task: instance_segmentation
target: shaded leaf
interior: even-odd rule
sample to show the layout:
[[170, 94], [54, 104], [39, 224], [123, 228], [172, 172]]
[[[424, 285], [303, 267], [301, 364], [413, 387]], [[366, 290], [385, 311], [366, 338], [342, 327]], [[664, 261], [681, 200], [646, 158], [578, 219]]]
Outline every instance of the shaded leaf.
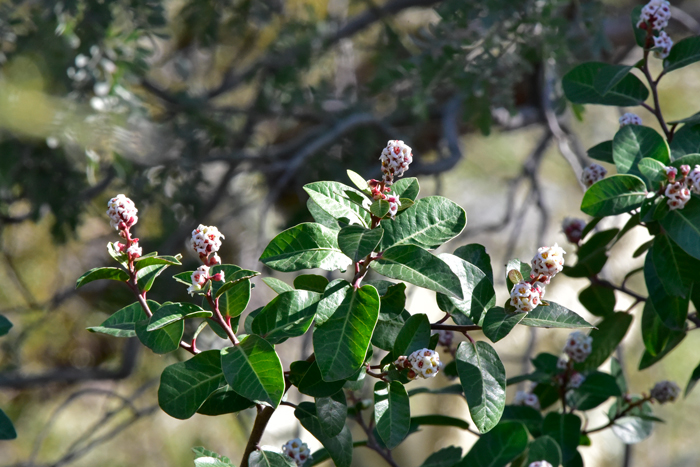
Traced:
[[547, 435], [554, 439], [562, 450], [562, 462], [565, 463], [574, 458], [579, 442], [581, 430], [581, 419], [577, 416], [573, 414], [562, 414], [551, 412], [546, 415], [543, 424], [543, 434]]
[[617, 174], [599, 181], [589, 188], [584, 195], [581, 205], [581, 211], [592, 216], [607, 216], [616, 215], [628, 212], [640, 206], [646, 197], [646, 185], [641, 179], [633, 175], [627, 175]]
[[369, 213], [349, 200], [344, 192], [354, 192], [360, 196], [364, 196], [361, 192], [338, 182], [322, 181], [305, 185], [304, 189], [313, 201], [324, 211], [332, 217], [336, 219], [344, 218], [349, 220], [351, 224], [359, 224], [368, 227], [371, 221]]
[[255, 317], [251, 325], [252, 332], [263, 337], [272, 344], [282, 343], [289, 338], [303, 335], [308, 330], [312, 323], [317, 309], [317, 305], [321, 298], [321, 294], [304, 290], [294, 290], [281, 293], [266, 305]]
[[519, 455], [527, 449], [528, 441], [528, 434], [526, 429], [521, 423], [509, 421], [498, 424], [494, 429], [480, 437], [467, 454], [457, 466], [462, 467], [504, 467]]
[[601, 70], [613, 66], [604, 63], [596, 62], [588, 62], [574, 68], [563, 77], [562, 84], [565, 95], [572, 102], [578, 104], [595, 104], [617, 106], [636, 106], [647, 99], [649, 92], [645, 85], [635, 76], [630, 73], [625, 76], [603, 96], [596, 90], [594, 85], [597, 75]]
[[382, 228], [378, 228], [370, 230], [358, 225], [351, 225], [342, 228], [338, 234], [338, 244], [341, 251], [355, 262], [362, 260], [376, 249], [382, 238], [384, 231]]
[[483, 331], [485, 336], [495, 343], [503, 338], [525, 317], [524, 313], [507, 313], [503, 307], [494, 307], [487, 312], [483, 323]]
[[[293, 283], [295, 288], [302, 290], [307, 290], [312, 292], [323, 293], [329, 282], [327, 278], [323, 276], [311, 274], [303, 274], [296, 277]], [[283, 292], [277, 292], [278, 294]]]
[[496, 296], [492, 283], [481, 269], [457, 256], [445, 253], [438, 256], [447, 264], [460, 281], [463, 299], [459, 299], [448, 296], [439, 297], [438, 304], [444, 311], [454, 315], [463, 314], [472, 322], [479, 325], [483, 323], [486, 312], [496, 304]]
[[316, 413], [316, 409], [314, 403], [305, 402], [301, 402], [295, 410], [294, 414], [304, 428], [317, 438], [328, 452], [331, 458], [337, 467], [350, 467], [352, 462], [353, 445], [351, 433], [346, 424], [337, 436], [331, 437], [325, 434]]
[[397, 381], [390, 382], [392, 383], [376, 382], [374, 390], [374, 412], [376, 423], [377, 431], [387, 448], [392, 449], [399, 445], [405, 438], [408, 434], [411, 422], [409, 397], [403, 384]]
[[345, 425], [346, 418], [348, 413], [348, 409], [344, 392], [341, 390], [334, 395], [327, 397], [316, 398], [316, 409], [320, 424], [325, 434], [329, 436], [336, 436], [341, 432]]

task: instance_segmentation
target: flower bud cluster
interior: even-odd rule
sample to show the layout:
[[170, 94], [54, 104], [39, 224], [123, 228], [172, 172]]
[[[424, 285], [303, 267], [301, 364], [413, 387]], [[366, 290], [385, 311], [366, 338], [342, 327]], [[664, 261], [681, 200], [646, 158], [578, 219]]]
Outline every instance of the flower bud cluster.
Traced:
[[530, 312], [540, 304], [542, 296], [544, 292], [543, 288], [538, 285], [533, 285], [526, 281], [522, 281], [512, 287], [511, 294], [510, 304], [515, 307], [517, 312], [524, 313]]
[[665, 188], [664, 193], [667, 199], [667, 204], [671, 210], [683, 209], [684, 207], [691, 198], [691, 191], [700, 192], [700, 186], [697, 186], [696, 181], [700, 181], [700, 166], [698, 166], [691, 172], [690, 166], [686, 165], [680, 166], [681, 177], [677, 179], [678, 171], [675, 167], [666, 167], [666, 171], [668, 183]]
[[607, 174], [607, 170], [599, 164], [594, 163], [589, 166], [583, 169], [581, 180], [584, 185], [588, 188], [597, 182], [603, 179]]
[[659, 59], [663, 59], [667, 58], [670, 53], [672, 47], [674, 43], [672, 39], [668, 35], [665, 31], [661, 31], [657, 37], [654, 37], [654, 48], [659, 50], [654, 51], [654, 56]]
[[205, 226], [201, 224], [196, 229], [192, 231], [192, 237], [191, 241], [193, 249], [199, 254], [201, 260], [207, 265], [211, 266], [222, 263], [219, 257], [216, 253], [220, 248], [222, 243], [221, 240], [225, 238], [219, 231], [217, 227], [213, 226]]
[[512, 405], [527, 406], [535, 409], [540, 411], [540, 402], [538, 396], [530, 392], [522, 391], [517, 391], [515, 396], [512, 402]]
[[642, 125], [642, 119], [637, 115], [633, 113], [626, 113], [619, 118], [619, 123], [621, 128], [625, 126], [632, 125]]
[[423, 378], [424, 379], [435, 377], [443, 366], [438, 352], [430, 349], [425, 348], [413, 352], [408, 357], [404, 356], [399, 357], [393, 364], [400, 369], [409, 369], [408, 376], [409, 379]]
[[592, 351], [592, 338], [579, 331], [575, 331], [569, 335], [563, 352], [572, 360], [579, 363], [585, 361]]
[[660, 31], [666, 27], [671, 16], [670, 3], [666, 0], [652, 0], [643, 7], [641, 12], [640, 19], [637, 24], [637, 27], [645, 30], [649, 28]]
[[126, 244], [119, 242], [113, 243], [113, 248], [122, 253], [126, 253], [129, 261], [133, 261], [143, 255], [142, 250], [138, 243], [139, 239], [131, 237], [130, 228], [138, 222], [137, 209], [133, 201], [122, 194], [120, 194], [109, 200], [107, 214], [110, 219], [110, 225], [118, 231], [120, 236], [126, 240]]
[[528, 467], [552, 467], [552, 464], [544, 460], [540, 460], [542, 461], [537, 461], [530, 463]]
[[289, 441], [281, 447], [284, 454], [288, 456], [295, 462], [298, 467], [302, 466], [310, 457], [310, 451], [306, 443], [303, 443], [298, 437]]
[[[532, 261], [532, 267], [531, 278], [536, 278], [539, 276], [545, 276], [546, 280], [544, 283], [548, 283], [555, 275], [563, 270], [564, 262], [563, 256], [566, 252], [555, 243], [552, 247], [540, 247]], [[541, 278], [537, 280], [543, 281]]]
[[651, 389], [650, 394], [651, 398], [662, 404], [668, 402], [674, 402], [678, 398], [680, 394], [680, 390], [679, 386], [675, 383], [671, 381], [662, 381], [655, 384], [655, 386]]
[[697, 193], [695, 194], [700, 194], [700, 165], [696, 165], [692, 171], [690, 171], [687, 177], [687, 181], [688, 185], [692, 192]]
[[568, 384], [568, 388], [573, 389], [578, 388], [582, 385], [586, 378], [584, 375], [578, 372], [574, 372], [569, 378]]
[[390, 189], [385, 182], [380, 182], [373, 179], [368, 181], [368, 184], [370, 188], [372, 197], [375, 200], [386, 200], [389, 204], [389, 213], [393, 219], [398, 212], [398, 209], [401, 205], [399, 197], [394, 195], [387, 195]]
[[585, 221], [581, 219], [568, 217], [563, 220], [562, 226], [564, 233], [566, 236], [568, 241], [574, 244], [578, 244], [582, 238], [583, 231], [586, 225]]
[[413, 160], [411, 148], [405, 144], [400, 140], [390, 140], [382, 152], [380, 158], [382, 165], [383, 179], [387, 187], [394, 183], [394, 177], [401, 177]]

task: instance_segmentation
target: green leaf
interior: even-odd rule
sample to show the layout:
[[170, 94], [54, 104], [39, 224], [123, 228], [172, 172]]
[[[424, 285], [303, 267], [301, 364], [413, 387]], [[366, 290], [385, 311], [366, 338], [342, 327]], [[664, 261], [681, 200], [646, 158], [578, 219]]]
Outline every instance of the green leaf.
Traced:
[[578, 249], [577, 256], [577, 263], [572, 267], [564, 266], [564, 273], [570, 277], [590, 277], [600, 273], [608, 259], [607, 250], [608, 252], [608, 245], [619, 234], [619, 229], [609, 229], [595, 234]]
[[609, 140], [600, 143], [588, 149], [587, 154], [589, 158], [596, 160], [612, 164], [614, 164], [613, 153], [613, 141]]
[[696, 62], [700, 61], [700, 37], [696, 36], [692, 36], [682, 40], [675, 44], [673, 46], [668, 56], [664, 61], [664, 71], [667, 73], [684, 67]]
[[444, 305], [443, 310], [453, 315], [460, 314], [467, 316], [475, 324], [481, 325], [488, 310], [496, 304], [496, 297], [492, 282], [481, 269], [457, 256], [445, 253], [437, 256], [449, 266], [452, 271], [460, 280], [463, 296], [462, 300], [447, 296], [441, 297], [438, 303]]
[[158, 401], [161, 408], [172, 417], [183, 420], [193, 416], [211, 394], [225, 384], [224, 378], [221, 367], [220, 354], [219, 350], [208, 350], [200, 353], [186, 361], [173, 364], [165, 368], [161, 376], [158, 392]]
[[[232, 283], [227, 283], [220, 287], [226, 290], [219, 296], [218, 303], [220, 312], [225, 317], [230, 317], [234, 318], [239, 316], [246, 308], [250, 301], [252, 284], [249, 278]], [[206, 299], [202, 302], [207, 307], [210, 305]]]
[[524, 319], [520, 321], [520, 324], [533, 327], [556, 328], [590, 328], [594, 327], [574, 312], [554, 302], [549, 301], [549, 306], [538, 306], [532, 311], [528, 313]]
[[666, 165], [670, 164], [670, 152], [667, 144], [664, 138], [653, 129], [639, 125], [628, 125], [621, 128], [615, 135], [613, 141], [613, 158], [619, 174], [630, 174], [640, 176], [641, 173], [637, 165], [642, 158], [650, 158], [658, 161]]
[[431, 290], [459, 298], [463, 298], [461, 283], [459, 279], [452, 271], [449, 265], [429, 252], [415, 245], [397, 245], [385, 251], [380, 259], [372, 263], [372, 268], [378, 273], [391, 278], [401, 280]]
[[543, 420], [542, 414], [537, 410], [531, 407], [525, 406], [506, 405], [501, 421], [515, 421], [523, 424], [533, 436], [539, 436], [541, 432]]
[[[637, 407], [631, 410], [627, 415], [616, 420], [612, 427], [613, 432], [624, 444], [635, 444], [647, 438], [651, 435], [653, 428], [653, 422], [645, 419], [643, 416], [652, 414], [652, 409], [650, 403], [644, 403], [641, 407]], [[618, 412], [618, 403], [616, 402], [609, 409], [608, 415], [612, 420]], [[639, 399], [635, 397], [631, 400], [635, 402]]]
[[641, 179], [633, 175], [613, 175], [598, 182], [589, 188], [584, 195], [581, 206], [583, 212], [592, 216], [607, 216], [616, 215], [628, 212], [640, 206], [646, 197], [646, 185]]
[[543, 434], [548, 435], [556, 441], [561, 449], [562, 453], [562, 461], [564, 464], [574, 458], [579, 442], [581, 430], [581, 419], [577, 416], [573, 414], [567, 414], [563, 415], [555, 412], [551, 412], [546, 415], [543, 424]]
[[[241, 282], [259, 275], [259, 272], [245, 269], [238, 269], [231, 274], [225, 271], [225, 281], [222, 285], [217, 281], [214, 282], [215, 298], [220, 296], [231, 289], [237, 286]], [[233, 265], [219, 265], [213, 267], [209, 274], [211, 275], [215, 274], [227, 266], [230, 268]]]
[[5, 316], [1, 315], [0, 316], [0, 336], [3, 336], [7, 334], [13, 326], [13, 325]]
[[410, 397], [421, 394], [446, 395], [458, 395], [462, 396], [463, 392], [461, 384], [453, 384], [455, 385], [446, 386], [442, 388], [435, 389], [431, 389], [426, 387], [422, 387], [411, 389], [408, 393]]
[[303, 361], [295, 361], [290, 366], [290, 371], [289, 380], [296, 386], [300, 393], [308, 395], [316, 398], [332, 396], [342, 389], [345, 383], [345, 379], [331, 382], [327, 382], [323, 380], [320, 370], [316, 361], [311, 362]]
[[594, 329], [589, 333], [592, 338], [592, 350], [590, 354], [584, 362], [576, 365], [578, 369], [589, 370], [596, 369], [606, 361], [615, 350], [625, 336], [633, 320], [632, 315], [622, 312], [618, 312], [605, 317], [601, 322], [596, 325], [597, 329]]
[[401, 356], [407, 356], [417, 350], [428, 348], [431, 334], [430, 321], [426, 314], [420, 314], [412, 315], [406, 322], [399, 332], [394, 344], [392, 356], [394, 360]]
[[275, 292], [278, 294], [289, 291], [293, 291], [295, 289], [286, 283], [278, 279], [271, 277], [266, 277], [261, 280]]
[[641, 327], [642, 337], [646, 350], [644, 355], [640, 364], [640, 370], [649, 366], [658, 361], [682, 341], [686, 334], [686, 330], [672, 330], [665, 326], [655, 310], [651, 300], [647, 300], [643, 310]]
[[323, 181], [305, 185], [304, 189], [309, 195], [312, 200], [324, 211], [336, 219], [347, 218], [351, 224], [358, 224], [367, 227], [371, 224], [370, 214], [361, 207], [351, 202], [344, 193], [347, 191], [353, 192], [364, 197], [361, 192], [338, 182]]
[[615, 377], [609, 374], [595, 371], [586, 375], [586, 378], [580, 387], [570, 390], [567, 394], [567, 401], [568, 405], [582, 411], [590, 410], [597, 407], [611, 397], [621, 397], [622, 394]]
[[216, 459], [228, 464], [232, 463], [229, 458], [225, 456], [220, 455], [217, 453], [200, 446], [192, 448], [192, 450], [195, 454], [195, 459], [207, 457]]
[[380, 314], [372, 338], [372, 345], [388, 351], [392, 351], [397, 337], [406, 322], [411, 316], [405, 309], [406, 296], [405, 293], [406, 285], [402, 283], [389, 286], [380, 298]]
[[122, 269], [109, 267], [99, 267], [90, 270], [83, 274], [76, 282], [76, 289], [81, 287], [86, 284], [96, 280], [105, 279], [120, 281], [125, 282], [129, 279], [128, 273]]
[[128, 268], [128, 258], [127, 254], [122, 252], [115, 248], [114, 243], [108, 241], [107, 248], [109, 255], [119, 263], [126, 269]]
[[529, 277], [531, 272], [531, 267], [528, 263], [524, 263], [517, 259], [513, 259], [508, 262], [505, 269], [506, 277], [506, 282], [509, 293], [515, 284], [511, 280], [510, 275], [510, 271], [514, 270], [520, 273], [522, 277]]
[[308, 330], [312, 323], [317, 309], [317, 305], [321, 298], [321, 294], [303, 290], [295, 290], [281, 293], [266, 305], [254, 319], [251, 326], [252, 332], [263, 337], [272, 344], [280, 344], [289, 338], [303, 335]]
[[529, 443], [528, 450], [527, 464], [539, 461], [547, 461], [553, 466], [559, 466], [562, 462], [562, 454], [558, 444], [551, 436], [542, 436]]
[[601, 68], [595, 78], [593, 83], [595, 91], [603, 97], [624, 78], [627, 76], [634, 67], [633, 66], [615, 65], [608, 65]]
[[700, 271], [700, 262], [687, 254], [666, 235], [655, 235], [651, 252], [653, 264], [662, 283], [664, 289], [668, 295], [684, 297], [689, 296], [694, 280]]
[[647, 31], [642, 29], [637, 26], [641, 17], [641, 14], [643, 7], [642, 5], [638, 5], [633, 8], [631, 15], [631, 19], [632, 27], [637, 45], [643, 48], [647, 47], [646, 46]]
[[692, 195], [692, 199], [687, 203], [683, 209], [672, 210], [669, 214], [660, 221], [662, 226], [670, 238], [687, 253], [696, 259], [700, 259], [700, 199], [696, 195]]
[[[196, 412], [200, 414], [211, 416], [215, 416], [232, 413], [236, 413], [249, 408], [253, 407], [255, 403], [241, 396], [231, 389], [227, 384], [212, 393]], [[220, 354], [218, 358], [220, 359]]]
[[325, 434], [329, 436], [337, 436], [341, 432], [345, 425], [346, 418], [348, 414], [348, 408], [344, 392], [341, 390], [334, 395], [327, 397], [316, 398], [316, 409], [320, 424]]
[[350, 467], [352, 462], [353, 443], [351, 433], [346, 424], [340, 433], [333, 437], [326, 435], [317, 416], [315, 404], [307, 402], [301, 402], [295, 410], [294, 414], [304, 428], [317, 438], [328, 452], [331, 458], [337, 467]]
[[6, 414], [0, 408], [0, 440], [9, 440], [16, 439], [17, 435], [16, 431], [12, 422]]
[[340, 230], [341, 227], [338, 221], [324, 210], [316, 203], [310, 197], [307, 201], [307, 208], [316, 222], [332, 230]]
[[467, 220], [465, 211], [458, 205], [449, 199], [438, 196], [433, 196], [419, 199], [415, 204], [391, 221], [386, 221], [381, 224], [384, 230], [384, 235], [381, 242], [380, 250], [386, 250], [393, 246], [404, 245], [414, 245], [429, 249], [434, 249], [458, 235], [465, 227]]
[[[644, 267], [644, 275], [650, 299], [654, 308], [664, 325], [671, 329], [680, 330], [684, 329], [688, 312], [689, 300], [688, 294], [685, 298], [673, 294], [666, 288], [665, 281], [660, 275], [663, 270], [659, 270], [654, 260], [655, 256], [656, 240], [655, 245], [651, 248], [646, 257]], [[668, 259], [662, 263], [665, 269], [671, 269], [667, 263]]]
[[483, 328], [482, 330], [485, 336], [494, 343], [500, 340], [509, 334], [516, 325], [525, 317], [524, 313], [507, 313], [503, 307], [493, 307], [486, 314], [483, 323]]
[[472, 419], [480, 433], [488, 432], [498, 424], [505, 406], [505, 395], [506, 382], [505, 369], [495, 350], [487, 342], [479, 341], [474, 344], [469, 342], [461, 342], [456, 353], [457, 370], [469, 408]]
[[376, 382], [374, 390], [374, 413], [377, 426], [377, 432], [388, 449], [392, 449], [399, 445], [405, 438], [408, 435], [411, 422], [410, 413], [410, 405], [409, 398], [404, 385], [397, 381], [390, 382], [392, 383]]
[[526, 429], [521, 423], [508, 421], [500, 423], [492, 430], [488, 433], [480, 437], [467, 454], [457, 466], [460, 467], [504, 467], [519, 455], [527, 449], [528, 441], [528, 434]]
[[349, 178], [355, 185], [360, 191], [364, 191], [369, 190], [369, 186], [366, 180], [359, 174], [353, 171], [348, 169], [346, 172]]
[[263, 449], [259, 449], [251, 453], [248, 460], [249, 467], [296, 467], [296, 464], [290, 457], [277, 452]]
[[689, 396], [688, 395], [692, 390], [700, 379], [700, 363], [693, 371], [686, 387], [685, 393], [685, 397]]
[[378, 292], [372, 285], [366, 285], [356, 290], [345, 280], [336, 280], [330, 283], [318, 305], [313, 336], [313, 345], [318, 365], [325, 381], [333, 381], [347, 378], [357, 372], [364, 362], [369, 348], [372, 334], [378, 318], [380, 305]]
[[342, 228], [338, 234], [338, 244], [341, 251], [355, 262], [362, 260], [376, 249], [380, 242], [384, 232], [382, 228], [378, 228], [370, 230], [358, 225], [351, 225]]
[[390, 210], [390, 206], [389, 202], [383, 199], [376, 200], [370, 205], [369, 210], [373, 215], [381, 219], [388, 215]]
[[[146, 316], [139, 302], [136, 302], [119, 310], [113, 314], [99, 326], [89, 327], [86, 329], [91, 332], [106, 334], [117, 337], [136, 337], [135, 326], [135, 322], [143, 320]], [[150, 300], [146, 300], [151, 311], [156, 310], [161, 306], [157, 302]]]
[[146, 266], [138, 270], [137, 275], [137, 281], [140, 292], [146, 292], [150, 290], [156, 278], [169, 267], [169, 264], [154, 264], [156, 265]]
[[661, 182], [667, 181], [667, 175], [665, 169], [667, 166], [657, 160], [645, 157], [639, 161], [638, 166], [639, 170], [644, 177], [648, 180], [650, 189], [655, 190], [659, 188]]
[[338, 246], [337, 239], [338, 232], [316, 223], [302, 223], [279, 234], [272, 240], [261, 255], [259, 260], [271, 268], [283, 272], [292, 272], [302, 269], [319, 268], [331, 271], [338, 269], [345, 270], [352, 260], [344, 255]]
[[[329, 282], [327, 278], [323, 276], [310, 274], [303, 274], [296, 277], [293, 283], [295, 288], [301, 290], [305, 290], [319, 293], [323, 293]], [[283, 292], [277, 292], [278, 294]]]
[[462, 456], [462, 448], [454, 446], [448, 446], [450, 447], [443, 448], [432, 454], [423, 462], [420, 467], [454, 467], [460, 460]]
[[[464, 430], [469, 430], [469, 423], [462, 419], [444, 415], [433, 414], [431, 415], [427, 415], [412, 417], [411, 420], [411, 428], [409, 432], [417, 431], [418, 427], [423, 426], [442, 426], [455, 427]], [[460, 395], [461, 393], [461, 386], [460, 388]]]
[[177, 321], [193, 318], [207, 318], [212, 316], [212, 312], [204, 310], [200, 307], [194, 304], [188, 303], [178, 303], [166, 302], [157, 310], [149, 320], [147, 331], [153, 331], [164, 327]]
[[224, 375], [231, 389], [240, 395], [257, 403], [269, 405], [274, 408], [278, 406], [283, 396], [285, 385], [282, 365], [279, 358], [272, 345], [261, 337], [254, 335], [249, 335], [240, 340], [240, 345], [226, 348], [221, 350], [221, 362]]
[[694, 125], [700, 123], [700, 112], [696, 113], [683, 119], [676, 120], [666, 122], [670, 125], [680, 125], [678, 124]]
[[183, 257], [179, 254], [175, 256], [143, 256], [134, 260], [134, 266], [136, 270], [144, 269], [144, 267], [156, 265], [182, 265], [180, 259]]
[[493, 273], [491, 264], [491, 260], [484, 246], [479, 244], [468, 244], [457, 248], [453, 254], [458, 257], [476, 266], [485, 274], [489, 281], [493, 283]]
[[406, 198], [415, 201], [419, 193], [420, 189], [418, 179], [413, 177], [403, 178], [395, 182], [391, 187], [390, 194], [396, 196], [400, 198]]
[[227, 463], [218, 458], [210, 457], [201, 457], [194, 460], [195, 467], [234, 467], [233, 464]]
[[597, 316], [604, 317], [613, 313], [616, 303], [615, 293], [613, 289], [593, 284], [581, 291], [579, 295], [579, 301], [589, 312]]
[[625, 107], [639, 105], [648, 98], [649, 92], [645, 85], [635, 75], [627, 74], [618, 83], [611, 87], [604, 96], [597, 91], [594, 84], [598, 75], [602, 70], [607, 69], [613, 65], [597, 62], [588, 62], [574, 68], [563, 77], [562, 84], [565, 95], [572, 102], [578, 104], [596, 104]]
[[[152, 331], [148, 331], [149, 319], [145, 319], [135, 322], [134, 329], [139, 340], [147, 347], [157, 354], [163, 354], [172, 352], [178, 349], [184, 333], [184, 320], [178, 321], [159, 329]], [[154, 313], [158, 310], [151, 309]]]

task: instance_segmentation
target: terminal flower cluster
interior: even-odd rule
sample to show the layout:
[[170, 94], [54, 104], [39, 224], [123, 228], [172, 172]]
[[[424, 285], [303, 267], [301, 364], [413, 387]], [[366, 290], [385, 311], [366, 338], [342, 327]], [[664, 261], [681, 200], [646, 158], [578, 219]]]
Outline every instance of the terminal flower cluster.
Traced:
[[[666, 0], [652, 0], [643, 7], [637, 27], [647, 31], [647, 49], [651, 48], [655, 49], [654, 56], [660, 59], [664, 59], [668, 56], [673, 45], [673, 41], [663, 29], [667, 27], [671, 14], [670, 3]], [[658, 31], [658, 35], [654, 36], [651, 31]]]
[[655, 384], [655, 386], [651, 389], [650, 394], [651, 398], [662, 404], [668, 402], [673, 402], [679, 397], [680, 393], [680, 389], [678, 385], [674, 382], [670, 381], [662, 381]]
[[515, 308], [517, 312], [526, 313], [531, 311], [540, 305], [545, 293], [545, 286], [549, 284], [551, 280], [555, 275], [563, 270], [565, 251], [555, 243], [553, 247], [543, 247], [539, 248], [531, 263], [532, 267], [529, 280], [523, 280], [516, 284], [511, 291], [511, 295], [510, 304]]
[[607, 170], [599, 164], [594, 163], [589, 166], [583, 169], [582, 173], [581, 178], [582, 183], [588, 188], [597, 182], [603, 179], [607, 174]]
[[200, 266], [192, 274], [191, 279], [192, 285], [186, 290], [191, 296], [197, 292], [201, 291], [209, 280], [216, 281], [224, 281], [225, 275], [223, 271], [210, 275], [210, 267], [222, 263], [217, 253], [222, 243], [221, 241], [224, 237], [215, 226], [205, 226], [200, 224], [197, 229], [193, 230], [191, 240], [193, 248], [199, 254], [200, 258], [204, 264]]
[[108, 201], [108, 210], [106, 212], [110, 219], [110, 225], [118, 231], [120, 236], [126, 240], [126, 243], [116, 242], [111, 245], [115, 250], [126, 254], [131, 263], [142, 255], [142, 249], [138, 243], [139, 239], [131, 237], [130, 228], [138, 222], [137, 209], [133, 201], [121, 193]]
[[404, 172], [406, 171], [413, 160], [412, 151], [410, 147], [400, 140], [390, 140], [382, 152], [380, 158], [382, 165], [383, 179], [386, 186], [391, 186], [394, 181], [394, 177], [402, 177]]
[[620, 127], [631, 125], [642, 125], [642, 119], [637, 115], [633, 113], [626, 113], [619, 118]]
[[438, 352], [430, 349], [425, 348], [413, 352], [408, 357], [404, 356], [399, 357], [394, 364], [401, 369], [409, 369], [408, 374], [408, 379], [414, 379], [419, 378], [426, 379], [435, 377], [443, 366]]
[[696, 193], [700, 187], [693, 181], [700, 178], [700, 166], [696, 166], [692, 173], [689, 165], [682, 165], [680, 168], [681, 177], [677, 179], [678, 171], [675, 167], [666, 167], [666, 171], [668, 183], [665, 188], [664, 193], [667, 204], [671, 210], [683, 209], [684, 207], [691, 198], [691, 190], [689, 184]]
[[539, 399], [537, 395], [533, 393], [524, 391], [517, 391], [515, 396], [512, 402], [512, 405], [526, 406], [532, 408], [536, 410], [540, 410], [540, 403]]
[[310, 457], [310, 451], [306, 443], [303, 443], [298, 437], [289, 441], [282, 446], [282, 450], [284, 454], [288, 456], [295, 462], [298, 467], [302, 466]]
[[570, 243], [577, 244], [581, 241], [584, 228], [585, 228], [586, 224], [584, 220], [576, 218], [566, 217], [563, 222], [562, 227], [563, 231], [567, 238]]
[[579, 363], [584, 362], [590, 354], [592, 350], [592, 338], [579, 331], [572, 332], [568, 338], [564, 348], [564, 353], [572, 360]]

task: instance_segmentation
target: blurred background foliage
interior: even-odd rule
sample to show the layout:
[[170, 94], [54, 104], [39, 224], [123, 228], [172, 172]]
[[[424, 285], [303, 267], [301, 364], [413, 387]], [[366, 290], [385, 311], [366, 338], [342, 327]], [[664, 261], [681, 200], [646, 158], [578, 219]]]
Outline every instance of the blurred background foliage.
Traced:
[[[259, 270], [258, 255], [275, 231], [309, 219], [302, 184], [322, 179], [346, 181], [346, 168], [370, 178], [379, 178], [378, 155], [388, 139], [404, 139], [413, 149], [415, 160], [409, 175], [420, 177], [424, 195], [438, 193], [453, 199], [467, 209], [470, 224], [449, 249], [468, 242], [483, 242], [497, 265], [512, 257], [530, 258], [537, 245], [566, 242], [558, 227], [564, 216], [580, 216], [578, 174], [587, 161], [584, 149], [615, 134], [619, 109], [568, 109], [559, 85], [562, 74], [585, 59], [631, 64], [638, 60], [630, 25], [631, 0], [171, 0], [7, 0], [0, 3], [0, 309], [16, 326], [0, 343], [0, 405], [16, 423], [19, 439], [0, 444], [0, 465], [191, 465], [190, 447], [201, 444], [236, 459], [251, 427], [251, 414], [213, 418], [198, 415], [188, 422], [173, 420], [155, 408], [156, 376], [173, 359], [140, 351], [138, 343], [121, 342], [84, 331], [131, 301], [126, 289], [97, 282], [75, 293], [74, 280], [85, 270], [108, 263], [105, 243], [117, 240], [104, 215], [106, 200], [121, 192], [134, 200], [141, 212], [136, 230], [144, 250], [185, 254], [185, 262], [197, 263], [185, 242], [198, 223], [217, 225], [227, 237], [221, 252], [224, 262]], [[634, 448], [633, 465], [697, 466], [698, 458], [692, 435], [700, 426], [683, 415], [700, 408], [698, 395], [661, 411], [671, 423], [660, 427], [650, 440]], [[628, 335], [622, 356], [637, 393], [664, 376], [684, 382], [697, 359], [670, 358], [642, 373], [635, 371], [643, 347], [635, 330]], [[499, 345], [510, 375], [527, 369], [533, 350], [557, 352], [567, 333], [521, 330]], [[666, 79], [660, 91], [668, 119], [690, 115], [700, 107], [700, 68], [696, 65]], [[416, 435], [418, 442], [397, 450], [400, 465], [418, 465], [413, 456], [423, 442], [431, 449], [475, 440], [438, 427]], [[700, 3], [675, 1], [670, 32], [675, 40], [700, 32]], [[594, 447], [583, 452], [592, 466], [622, 466], [625, 448], [610, 437], [594, 435]], [[645, 238], [641, 233], [615, 248], [603, 274], [620, 279], [636, 265], [630, 254]], [[300, 433], [291, 414], [280, 410], [263, 442], [277, 446]], [[548, 295], [589, 318], [575, 297], [586, 281], [561, 278]], [[158, 301], [188, 299], [184, 289], [164, 276], [148, 296]], [[464, 402], [450, 399], [414, 411], [468, 414]], [[430, 296], [414, 291], [407, 307], [439, 315]], [[270, 299], [270, 291], [258, 280], [250, 310]], [[697, 352], [699, 338], [691, 335], [674, 353]], [[355, 465], [374, 465], [381, 461], [360, 450]], [[307, 352], [303, 348], [288, 348], [288, 362]], [[212, 334], [208, 346], [220, 346]]]

